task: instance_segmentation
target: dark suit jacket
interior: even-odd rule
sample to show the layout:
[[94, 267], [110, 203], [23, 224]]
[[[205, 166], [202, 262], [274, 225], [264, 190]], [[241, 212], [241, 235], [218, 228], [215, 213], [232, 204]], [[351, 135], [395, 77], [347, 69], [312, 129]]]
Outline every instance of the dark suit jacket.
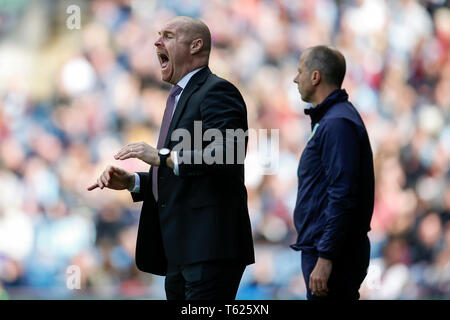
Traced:
[[[139, 224], [136, 251], [136, 265], [142, 271], [165, 276], [168, 264], [184, 265], [198, 262], [229, 259], [237, 260], [246, 265], [254, 262], [254, 253], [252, 236], [247, 204], [247, 194], [244, 182], [244, 164], [192, 164], [182, 163], [179, 167], [179, 176], [176, 176], [171, 168], [160, 168], [158, 176], [158, 204], [154, 199], [152, 192], [151, 172], [139, 174], [141, 180], [139, 193], [131, 193], [134, 201], [144, 201]], [[240, 129], [247, 131], [247, 115], [245, 103], [238, 89], [229, 82], [212, 74], [207, 66], [196, 73], [190, 80], [182, 93], [175, 110], [164, 147], [172, 150], [181, 140], [171, 141], [170, 137], [174, 130], [180, 128], [186, 129], [191, 135], [190, 150], [181, 150], [179, 155], [191, 155], [193, 160], [194, 152], [201, 153], [209, 142], [202, 143], [200, 147], [194, 145], [194, 121], [202, 121], [202, 131], [213, 128], [220, 130], [225, 138], [226, 129]], [[247, 144], [247, 138], [240, 142], [234, 139], [232, 143], [218, 140], [216, 144], [223, 153], [224, 160], [231, 147], [238, 148], [240, 143], [245, 143], [245, 151]]]

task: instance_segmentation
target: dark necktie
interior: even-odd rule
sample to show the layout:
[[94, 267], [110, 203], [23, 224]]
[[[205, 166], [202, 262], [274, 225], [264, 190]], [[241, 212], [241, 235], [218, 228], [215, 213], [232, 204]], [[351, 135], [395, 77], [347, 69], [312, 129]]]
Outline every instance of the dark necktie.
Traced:
[[[175, 98], [182, 90], [181, 86], [176, 85], [172, 87], [166, 103], [166, 107], [164, 113], [157, 144], [157, 150], [161, 149], [164, 145], [168, 132], [173, 113], [175, 105]], [[157, 202], [158, 200], [158, 166], [154, 166], [152, 173], [152, 188], [154, 197]]]

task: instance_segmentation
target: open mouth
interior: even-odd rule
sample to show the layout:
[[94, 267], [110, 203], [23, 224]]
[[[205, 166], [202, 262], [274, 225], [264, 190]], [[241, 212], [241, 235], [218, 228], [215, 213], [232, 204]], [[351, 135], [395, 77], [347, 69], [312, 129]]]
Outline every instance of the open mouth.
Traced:
[[163, 53], [159, 52], [158, 55], [162, 70], [164, 70], [168, 67], [169, 59], [167, 55]]

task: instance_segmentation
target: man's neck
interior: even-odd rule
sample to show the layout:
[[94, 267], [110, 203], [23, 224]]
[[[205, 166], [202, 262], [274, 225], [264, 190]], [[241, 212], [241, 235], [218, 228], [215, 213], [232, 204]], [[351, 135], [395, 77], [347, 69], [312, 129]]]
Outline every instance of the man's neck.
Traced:
[[200, 67], [200, 68], [195, 69], [191, 71], [182, 77], [177, 83], [177, 85], [178, 85], [184, 89], [187, 84], [192, 76], [202, 69], [204, 67]]
[[194, 63], [190, 65], [187, 69], [183, 71], [182, 75], [177, 81], [172, 80], [168, 82], [172, 84], [173, 85], [175, 85], [180, 81], [187, 75], [193, 71], [208, 65], [207, 63], [203, 62], [197, 62], [199, 63]]
[[311, 101], [312, 105], [315, 107], [320, 104], [334, 91], [340, 88], [333, 86], [325, 86], [327, 87], [322, 87], [317, 89], [315, 96], [313, 101]]

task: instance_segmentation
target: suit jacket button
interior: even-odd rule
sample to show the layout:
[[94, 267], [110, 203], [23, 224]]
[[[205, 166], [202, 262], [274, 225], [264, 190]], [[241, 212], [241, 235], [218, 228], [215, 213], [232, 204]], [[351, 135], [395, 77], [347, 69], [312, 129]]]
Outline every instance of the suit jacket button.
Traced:
[[161, 208], [165, 208], [167, 206], [165, 204], [161, 204]]

